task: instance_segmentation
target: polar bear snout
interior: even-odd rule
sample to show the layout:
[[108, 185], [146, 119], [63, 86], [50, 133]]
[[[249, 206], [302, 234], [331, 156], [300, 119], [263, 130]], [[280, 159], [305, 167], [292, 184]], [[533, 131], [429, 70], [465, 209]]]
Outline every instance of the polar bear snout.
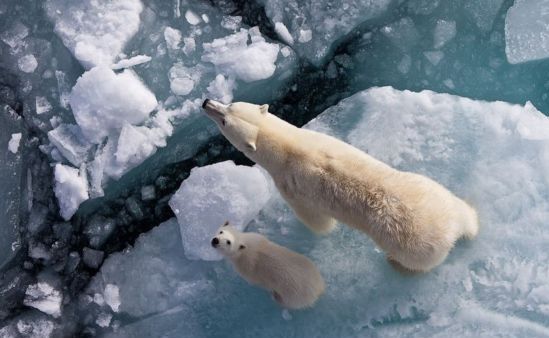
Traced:
[[216, 237], [214, 237], [211, 241], [212, 248], [213, 246], [214, 248], [218, 246], [219, 244], [219, 239]]
[[223, 120], [224, 116], [226, 115], [228, 106], [216, 101], [208, 99], [204, 99], [202, 106], [207, 116], [219, 123]]

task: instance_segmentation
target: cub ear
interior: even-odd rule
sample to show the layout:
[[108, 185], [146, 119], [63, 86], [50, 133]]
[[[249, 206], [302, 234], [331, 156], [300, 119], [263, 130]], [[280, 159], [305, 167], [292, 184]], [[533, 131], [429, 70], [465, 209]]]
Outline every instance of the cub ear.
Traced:
[[268, 112], [269, 105], [268, 104], [264, 104], [260, 106], [260, 111], [263, 115], [264, 114]]
[[251, 141], [246, 144], [246, 145], [248, 149], [248, 150], [255, 151], [256, 151], [256, 146], [255, 142], [251, 142]]
[[230, 224], [228, 220], [227, 219], [223, 225], [224, 226], [228, 226]]
[[239, 250], [242, 250], [246, 248], [244, 245], [240, 245], [239, 248]]

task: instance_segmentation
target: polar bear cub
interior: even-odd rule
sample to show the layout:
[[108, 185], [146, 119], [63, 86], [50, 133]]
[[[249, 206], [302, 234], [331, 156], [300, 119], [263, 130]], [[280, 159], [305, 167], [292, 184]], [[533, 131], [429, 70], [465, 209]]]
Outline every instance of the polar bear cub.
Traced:
[[250, 283], [261, 287], [270, 291], [274, 300], [279, 303], [282, 307], [290, 309], [299, 309], [312, 306], [324, 291], [325, 287], [324, 281], [319, 271], [313, 262], [304, 256], [272, 242], [262, 235], [255, 233], [246, 233], [240, 232], [226, 222], [218, 231], [211, 241], [212, 246], [229, 259], [236, 270], [242, 277]]
[[388, 260], [398, 268], [414, 271], [428, 271], [442, 262], [460, 237], [474, 238], [479, 230], [476, 211], [441, 185], [422, 175], [397, 170], [346, 143], [328, 135], [296, 127], [268, 112], [268, 105], [257, 105], [241, 102], [225, 105], [212, 100], [205, 100], [203, 106], [206, 113], [217, 125], [223, 135], [238, 149], [269, 172], [282, 196], [303, 223], [316, 232], [323, 233], [331, 231], [338, 220], [366, 233], [386, 252]]

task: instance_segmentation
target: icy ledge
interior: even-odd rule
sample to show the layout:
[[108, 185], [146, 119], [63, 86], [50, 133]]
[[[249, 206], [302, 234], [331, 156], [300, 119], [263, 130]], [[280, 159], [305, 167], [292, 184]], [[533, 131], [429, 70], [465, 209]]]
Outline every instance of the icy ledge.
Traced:
[[[171, 220], [141, 236], [132, 250], [110, 256], [89, 289], [90, 294], [102, 293], [107, 283], [120, 287], [120, 311], [135, 316], [154, 314], [136, 322], [116, 318], [122, 326], [111, 337], [129, 337], [141, 332], [177, 336], [215, 336], [224, 331], [240, 337], [257, 337], [257, 331], [266, 336], [303, 336], [307, 335], [357, 337], [372, 336], [448, 336], [475, 337], [487, 332], [501, 336], [546, 337], [549, 333], [549, 283], [547, 221], [549, 213], [549, 119], [530, 105], [522, 106], [499, 102], [484, 102], [428, 91], [417, 93], [384, 87], [361, 92], [328, 109], [305, 127], [336, 136], [401, 169], [421, 172], [439, 181], [477, 207], [481, 220], [481, 230], [477, 240], [459, 243], [445, 263], [430, 273], [416, 276], [402, 276], [390, 267], [384, 256], [365, 235], [342, 226], [329, 236], [317, 237], [305, 229], [279, 197], [273, 198], [252, 223], [250, 230], [264, 233], [272, 240], [307, 255], [317, 263], [327, 283], [327, 292], [313, 309], [292, 313], [291, 325], [282, 318], [281, 311], [264, 292], [248, 285], [223, 262], [190, 261], [185, 258], [176, 221]], [[228, 208], [231, 201], [212, 201], [205, 204]], [[103, 311], [113, 312], [103, 305]], [[188, 204], [197, 203], [190, 198]]]

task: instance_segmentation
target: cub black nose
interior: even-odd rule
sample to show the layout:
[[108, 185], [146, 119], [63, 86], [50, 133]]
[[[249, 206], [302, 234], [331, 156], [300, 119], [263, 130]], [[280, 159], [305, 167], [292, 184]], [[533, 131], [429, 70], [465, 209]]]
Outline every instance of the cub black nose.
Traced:
[[218, 238], [213, 238], [211, 242], [211, 244], [214, 248], [215, 247], [219, 244], [219, 242]]
[[210, 100], [208, 99], [206, 99], [203, 101], [202, 108], [205, 108], [207, 104]]

